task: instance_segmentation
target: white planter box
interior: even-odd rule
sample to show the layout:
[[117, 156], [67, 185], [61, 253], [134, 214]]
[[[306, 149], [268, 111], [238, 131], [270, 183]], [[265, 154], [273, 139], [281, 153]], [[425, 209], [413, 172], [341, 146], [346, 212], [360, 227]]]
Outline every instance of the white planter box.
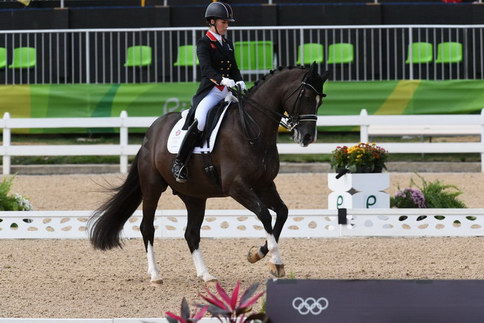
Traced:
[[346, 174], [336, 180], [336, 173], [328, 173], [328, 186], [332, 192], [328, 195], [328, 209], [349, 208], [347, 209], [362, 208], [390, 208], [390, 195], [383, 191], [389, 187], [389, 173]]

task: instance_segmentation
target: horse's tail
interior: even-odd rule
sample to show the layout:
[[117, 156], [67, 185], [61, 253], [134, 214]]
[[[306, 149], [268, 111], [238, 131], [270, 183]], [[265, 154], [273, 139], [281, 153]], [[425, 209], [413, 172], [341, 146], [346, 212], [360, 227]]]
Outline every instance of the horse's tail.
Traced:
[[116, 247], [122, 247], [120, 239], [120, 233], [124, 225], [129, 218], [135, 211], [142, 201], [142, 193], [139, 181], [139, 177], [137, 164], [138, 160], [138, 154], [131, 165], [129, 173], [124, 183], [120, 186], [113, 189], [115, 194], [100, 207], [96, 210], [90, 220], [90, 227], [89, 234], [90, 240], [94, 248], [102, 250], [107, 250]]

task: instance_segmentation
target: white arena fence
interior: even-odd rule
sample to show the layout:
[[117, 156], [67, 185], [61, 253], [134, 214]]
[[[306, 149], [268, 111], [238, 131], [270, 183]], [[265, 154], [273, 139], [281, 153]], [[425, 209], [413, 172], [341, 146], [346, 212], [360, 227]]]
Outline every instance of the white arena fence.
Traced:
[[[305, 44], [316, 44], [318, 71], [331, 70], [330, 79], [336, 81], [372, 81], [414, 79], [438, 80], [445, 79], [482, 79], [484, 75], [484, 25], [359, 25], [353, 26], [269, 26], [247, 27], [231, 26], [227, 35], [234, 43], [238, 63], [246, 81], [255, 81], [274, 67], [310, 63], [303, 58], [308, 53], [298, 49]], [[106, 29], [15, 30], [0, 30], [0, 47], [5, 48], [7, 55], [7, 67], [0, 71], [0, 84], [54, 84], [109, 83], [172, 82], [196, 82], [199, 78], [195, 50], [196, 42], [206, 31], [206, 27], [170, 28]], [[439, 59], [439, 45], [446, 43], [460, 44], [461, 52], [450, 64]], [[11, 68], [15, 49], [30, 47], [34, 52], [24, 52], [35, 63], [24, 68]], [[128, 47], [145, 46], [149, 51], [139, 53], [149, 60], [137, 65], [128, 64]], [[421, 60], [417, 49], [410, 45], [414, 43], [428, 43], [431, 47], [430, 59]], [[342, 47], [333, 47], [338, 44], [349, 44], [349, 56], [342, 60], [335, 59], [332, 55], [344, 53]]]
[[[291, 210], [282, 235], [286, 238], [329, 238], [378, 236], [382, 237], [437, 236], [456, 236], [467, 237], [484, 236], [484, 209], [378, 209], [347, 209], [347, 225], [339, 224], [338, 210], [318, 209], [299, 209]], [[0, 239], [87, 239], [87, 222], [93, 211], [2, 211], [0, 215]], [[265, 234], [261, 222], [249, 210], [207, 210], [201, 233], [202, 238], [264, 238]], [[186, 210], [158, 210], [155, 218], [156, 238], [183, 238], [186, 225]], [[122, 235], [125, 238], [141, 238], [140, 227], [142, 212], [137, 210], [125, 225]]]
[[[126, 111], [122, 111], [119, 117], [61, 118], [10, 118], [10, 113], [5, 113], [0, 122], [0, 126], [3, 130], [3, 144], [0, 148], [0, 154], [3, 158], [3, 175], [11, 174], [11, 156], [120, 156], [120, 173], [128, 173], [128, 156], [136, 155], [141, 145], [136, 144], [128, 144], [128, 128], [138, 128], [149, 127], [157, 117], [128, 117]], [[411, 135], [446, 135], [469, 134], [480, 135], [480, 141], [473, 142], [385, 142], [383, 146], [391, 153], [477, 153], [481, 154], [481, 169], [484, 173], [484, 110], [478, 115], [368, 115], [364, 108], [360, 115], [346, 116], [318, 116], [317, 127], [342, 126], [360, 126], [360, 142], [369, 142], [369, 137], [383, 134], [387, 136], [392, 135], [399, 136], [404, 134]], [[32, 129], [34, 128], [119, 128], [120, 137], [119, 144], [49, 145], [12, 145], [12, 129]], [[314, 143], [304, 148], [296, 144], [280, 143], [278, 147], [279, 154], [329, 154], [338, 146], [345, 145], [349, 146], [356, 143]]]

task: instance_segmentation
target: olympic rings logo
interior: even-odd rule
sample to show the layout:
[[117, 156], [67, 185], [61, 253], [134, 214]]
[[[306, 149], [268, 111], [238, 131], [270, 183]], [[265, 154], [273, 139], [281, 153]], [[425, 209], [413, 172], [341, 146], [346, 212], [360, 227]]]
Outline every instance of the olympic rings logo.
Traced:
[[295, 297], [292, 303], [293, 308], [297, 310], [301, 315], [306, 315], [310, 313], [313, 315], [319, 315], [323, 311], [329, 306], [329, 302], [326, 298], [322, 297], [317, 299], [317, 300], [313, 297], [309, 297], [305, 299], [301, 297]]

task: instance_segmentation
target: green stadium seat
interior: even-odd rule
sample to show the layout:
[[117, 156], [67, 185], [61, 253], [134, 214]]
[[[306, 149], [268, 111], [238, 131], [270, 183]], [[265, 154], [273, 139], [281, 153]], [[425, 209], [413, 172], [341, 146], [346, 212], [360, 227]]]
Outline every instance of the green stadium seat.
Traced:
[[27, 47], [18, 47], [20, 48], [15, 48], [13, 54], [13, 59], [12, 64], [9, 65], [9, 68], [31, 68], [36, 66], [36, 50], [35, 48]]
[[298, 58], [296, 62], [297, 65], [306, 65], [314, 63], [312, 62], [321, 63], [324, 61], [324, 49], [323, 45], [315, 43], [308, 43], [301, 45], [299, 45], [298, 50]]
[[349, 43], [336, 43], [330, 45], [328, 49], [328, 59], [327, 64], [345, 63], [352, 63], [354, 60], [354, 45]]
[[256, 71], [271, 70], [273, 67], [273, 41], [239, 41], [234, 43], [235, 55], [238, 66], [241, 71]]
[[139, 67], [148, 66], [152, 64], [152, 48], [149, 46], [132, 46], [127, 48], [126, 61], [124, 64], [125, 67]]
[[409, 64], [411, 63], [416, 64], [427, 63], [432, 62], [433, 58], [433, 46], [431, 43], [423, 42], [415, 42], [408, 46], [408, 53], [406, 63]]
[[457, 42], [445, 42], [438, 44], [437, 51], [437, 56], [436, 63], [460, 63], [463, 59], [463, 55], [462, 44]]
[[3, 68], [7, 66], [7, 53], [6, 48], [0, 48], [0, 68]]
[[195, 64], [199, 66], [199, 62], [197, 57], [196, 56], [196, 47], [192, 45], [184, 45], [178, 47], [177, 60], [173, 65], [175, 66], [179, 66], [190, 67], [194, 66], [194, 57], [195, 59]]

